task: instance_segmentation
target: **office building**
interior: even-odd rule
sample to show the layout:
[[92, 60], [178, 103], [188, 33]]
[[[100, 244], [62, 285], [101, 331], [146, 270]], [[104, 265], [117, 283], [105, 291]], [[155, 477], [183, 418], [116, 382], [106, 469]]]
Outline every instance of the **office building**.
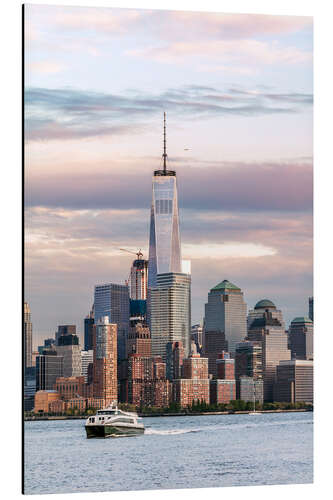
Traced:
[[[246, 315], [247, 307], [241, 289], [227, 280], [225, 280], [220, 283], [211, 289], [208, 295], [208, 301], [205, 305], [205, 323], [204, 334], [211, 332], [224, 334], [225, 340], [229, 343], [227, 348], [233, 358], [236, 348], [236, 344], [241, 341], [246, 337], [247, 328], [246, 323]], [[204, 346], [206, 345], [206, 338], [204, 338]], [[206, 347], [204, 347], [205, 354], [207, 356]]]
[[262, 317], [254, 320], [248, 332], [247, 340], [254, 342], [260, 342], [262, 349], [263, 377], [264, 383], [264, 401], [273, 401], [273, 392], [276, 374], [276, 366], [283, 360], [291, 360], [291, 353], [288, 347], [288, 338], [284, 328], [277, 318], [273, 318], [271, 311], [266, 311]]
[[76, 377], [81, 376], [81, 348], [79, 344], [79, 339], [77, 335], [68, 334], [59, 336], [58, 340], [58, 344], [56, 348], [58, 355], [63, 356], [63, 377]]
[[182, 342], [175, 341], [177, 342], [168, 342], [166, 346], [166, 374], [167, 378], [171, 381], [174, 379], [182, 378], [182, 372], [184, 356], [184, 350]]
[[143, 259], [143, 255], [140, 250], [137, 254], [137, 259], [134, 260], [131, 267], [130, 276], [130, 300], [142, 300], [146, 301], [147, 297], [148, 281], [148, 260]]
[[108, 316], [110, 324], [117, 324], [117, 342], [118, 362], [126, 358], [126, 342], [128, 334], [129, 322], [129, 291], [127, 285], [123, 285], [108, 283], [107, 284], [97, 285], [95, 286], [94, 295], [94, 315], [95, 325], [103, 317]]
[[276, 372], [275, 401], [288, 402], [294, 403], [299, 402], [313, 403], [313, 360], [302, 360], [294, 359], [287, 361], [281, 361], [277, 367]]
[[181, 252], [178, 209], [176, 174], [175, 170], [167, 170], [167, 166], [165, 114], [164, 112], [164, 143], [163, 164], [163, 169], [155, 171], [152, 180], [152, 198], [150, 228], [149, 251], [148, 276], [148, 288], [152, 288], [157, 286], [157, 276], [160, 274], [177, 273], [181, 273]]
[[312, 321], [313, 323], [314, 319], [314, 306], [313, 297], [309, 297], [309, 317]]
[[88, 351], [93, 349], [93, 336], [94, 316], [94, 306], [93, 306], [89, 314], [85, 317], [84, 322], [84, 351]]
[[93, 362], [93, 349], [89, 350], [87, 350], [81, 351], [81, 375], [84, 377], [85, 383], [89, 383], [89, 365], [94, 363]]
[[131, 327], [135, 326], [135, 324], [139, 323], [146, 324], [147, 322], [147, 301], [145, 300], [134, 300], [130, 299], [130, 315], [129, 322]]
[[216, 362], [220, 352], [228, 350], [228, 342], [226, 341], [224, 332], [218, 331], [210, 331], [208, 332], [204, 330], [204, 334], [203, 338], [204, 342], [203, 348], [204, 356], [208, 358], [208, 368], [209, 372], [213, 377], [217, 377], [217, 369]]
[[106, 405], [118, 400], [117, 385], [117, 325], [109, 323], [109, 317], [105, 316], [98, 319], [96, 324], [94, 325], [93, 344], [94, 357], [93, 364], [93, 398], [105, 399]]
[[289, 332], [289, 346], [291, 351], [291, 355], [292, 359], [304, 359], [313, 360], [313, 323], [311, 319], [306, 317], [298, 317], [291, 321]]
[[190, 275], [179, 273], [167, 273], [157, 275], [157, 283], [156, 287], [149, 290], [150, 296], [150, 327], [152, 343], [152, 354], [155, 356], [161, 356], [165, 362], [166, 359], [166, 346], [168, 342], [181, 342], [184, 349], [185, 356], [189, 356], [190, 346], [190, 329], [191, 307], [191, 279]]
[[46, 354], [38, 355], [36, 358], [36, 391], [45, 390], [52, 390], [57, 378], [63, 376], [63, 356], [56, 354], [58, 353], [54, 350]]
[[191, 326], [191, 340], [193, 340], [196, 344], [198, 352], [202, 353], [201, 352], [203, 345], [203, 329], [202, 325], [198, 324]]
[[270, 312], [273, 318], [278, 320], [283, 328], [285, 329], [285, 324], [282, 311], [277, 309], [275, 305], [271, 300], [267, 299], [263, 299], [258, 301], [255, 306], [253, 310], [249, 310], [247, 320], [247, 329], [249, 330], [254, 320], [263, 317], [266, 311]]
[[85, 380], [83, 376], [78, 377], [60, 377], [56, 379], [56, 383], [54, 384], [54, 388], [59, 394], [61, 398], [65, 400], [69, 400], [79, 396], [82, 397], [86, 395]]
[[50, 403], [54, 401], [58, 401], [60, 398], [60, 394], [56, 391], [52, 389], [49, 390], [39, 390], [35, 393], [34, 400], [34, 412], [37, 413], [48, 413], [49, 411], [49, 407]]
[[253, 380], [253, 377], [250, 377], [243, 375], [236, 381], [236, 398], [246, 402], [257, 402], [262, 405], [264, 398], [264, 383], [262, 379]]
[[263, 378], [263, 370], [262, 347], [261, 342], [244, 341], [236, 345], [235, 362], [235, 377], [237, 380], [242, 376], [246, 376], [251, 377], [256, 380]]
[[76, 335], [76, 325], [59, 325], [58, 328], [57, 332], [55, 334], [55, 340], [56, 346], [58, 346], [60, 337], [70, 335]]
[[24, 369], [26, 374], [29, 369], [33, 367], [32, 360], [32, 332], [31, 313], [30, 308], [27, 302], [24, 302]]

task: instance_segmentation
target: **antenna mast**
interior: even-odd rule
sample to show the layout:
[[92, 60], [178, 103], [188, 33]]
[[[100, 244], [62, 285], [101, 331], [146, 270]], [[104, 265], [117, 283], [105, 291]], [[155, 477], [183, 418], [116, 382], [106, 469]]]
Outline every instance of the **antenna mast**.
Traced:
[[164, 146], [163, 161], [163, 165], [164, 175], [166, 175], [166, 160], [167, 156], [166, 149], [166, 114], [164, 111]]

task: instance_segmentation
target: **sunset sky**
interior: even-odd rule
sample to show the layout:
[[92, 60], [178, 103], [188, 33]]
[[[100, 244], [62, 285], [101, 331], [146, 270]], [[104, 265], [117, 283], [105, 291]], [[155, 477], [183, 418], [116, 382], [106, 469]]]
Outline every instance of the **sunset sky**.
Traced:
[[123, 283], [128, 276], [132, 258], [118, 248], [142, 249], [147, 258], [152, 171], [160, 166], [163, 141], [163, 110], [167, 113], [167, 145], [170, 166], [177, 171], [183, 258], [192, 260], [192, 324], [202, 321], [208, 290], [225, 278], [242, 288], [249, 309], [261, 298], [269, 298], [283, 311], [287, 324], [296, 316], [307, 314], [307, 300], [312, 288], [312, 18], [250, 15], [25, 5], [25, 210], [26, 299], [31, 307], [35, 347], [43, 338], [53, 336], [58, 324], [76, 324], [79, 332], [83, 333], [83, 319], [92, 306], [94, 285], [103, 282]]

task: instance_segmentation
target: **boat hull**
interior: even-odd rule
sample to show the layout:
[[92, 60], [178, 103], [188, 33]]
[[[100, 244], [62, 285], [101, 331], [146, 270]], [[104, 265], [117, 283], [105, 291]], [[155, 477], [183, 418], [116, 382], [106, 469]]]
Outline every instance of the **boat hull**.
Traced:
[[138, 427], [126, 427], [111, 425], [87, 425], [85, 426], [87, 438], [94, 438], [119, 437], [123, 437], [139, 435], [144, 433], [144, 428]]

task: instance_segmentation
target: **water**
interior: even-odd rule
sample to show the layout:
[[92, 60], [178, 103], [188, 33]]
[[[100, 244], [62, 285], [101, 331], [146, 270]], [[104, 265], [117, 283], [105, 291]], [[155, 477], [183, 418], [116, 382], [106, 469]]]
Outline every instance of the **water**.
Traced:
[[188, 488], [303, 483], [311, 483], [313, 479], [313, 413], [285, 413], [281, 414], [241, 415], [222, 415], [143, 418], [146, 429], [145, 435], [127, 438], [85, 439], [84, 420], [46, 421], [25, 422], [25, 493], [30, 494], [130, 490], [169, 488]]

